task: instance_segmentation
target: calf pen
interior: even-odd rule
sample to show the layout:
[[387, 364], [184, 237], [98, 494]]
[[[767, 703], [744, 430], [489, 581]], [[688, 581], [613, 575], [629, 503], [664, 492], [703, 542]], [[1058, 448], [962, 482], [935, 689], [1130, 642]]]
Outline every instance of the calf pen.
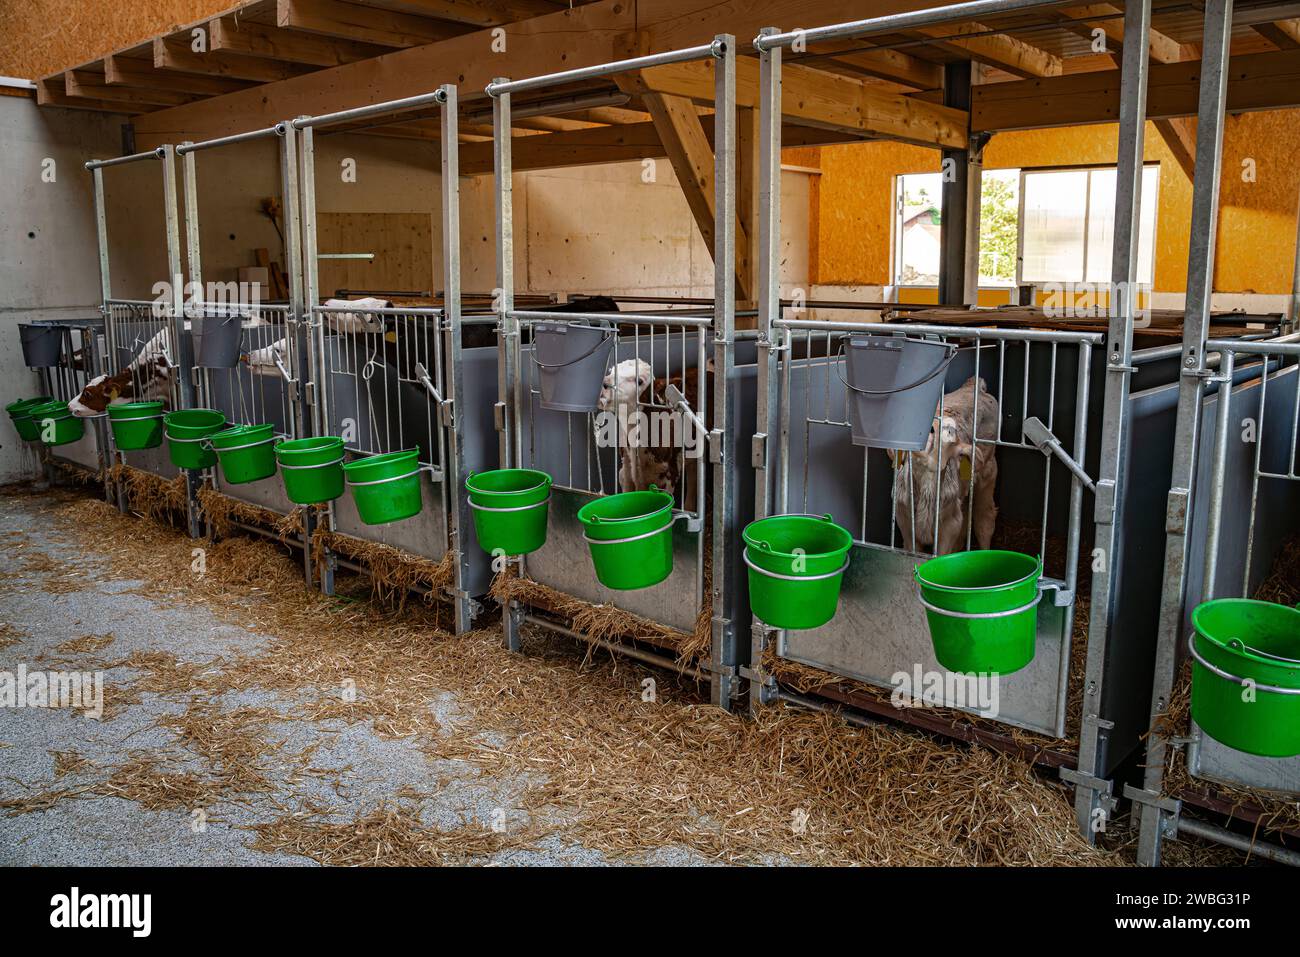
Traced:
[[[1261, 731], [1248, 715], [1256, 701], [1290, 702], [1300, 693], [1291, 686], [1279, 688], [1221, 667], [1206, 659], [1213, 629], [1193, 622], [1194, 608], [1216, 599], [1255, 598], [1288, 608], [1300, 605], [1300, 581], [1295, 564], [1300, 553], [1300, 393], [1300, 344], [1294, 334], [1263, 341], [1209, 339], [1206, 353], [1220, 356], [1217, 372], [1208, 382], [1196, 428], [1179, 431], [1178, 442], [1183, 454], [1198, 464], [1188, 510], [1185, 598], [1179, 604], [1176, 580], [1165, 580], [1165, 603], [1180, 610], [1161, 629], [1143, 787], [1125, 790], [1142, 810], [1139, 861], [1147, 865], [1159, 864], [1163, 840], [1187, 835], [1239, 847], [1259, 856], [1300, 866], [1300, 853], [1256, 838], [1300, 841], [1300, 752], [1281, 756], [1264, 742], [1241, 740]], [[1227, 708], [1204, 705], [1227, 742], [1210, 735], [1193, 719], [1196, 697], [1216, 698], [1216, 686], [1244, 686]], [[1186, 806], [1245, 822], [1250, 833], [1246, 836], [1191, 817]], [[1274, 661], [1294, 672], [1300, 656], [1293, 651]], [[1233, 631], [1222, 638], [1250, 641], [1249, 633]], [[1193, 691], [1194, 662], [1202, 669]]]
[[[355, 495], [333, 499], [322, 518], [324, 532], [315, 544], [323, 588], [330, 591], [338, 564], [369, 572], [376, 583], [403, 589], [407, 583], [453, 602], [457, 632], [470, 629], [491, 580], [488, 560], [476, 544], [463, 489], [469, 473], [495, 465], [492, 419], [497, 349], [466, 345], [461, 300], [458, 110], [455, 86], [447, 85], [429, 94], [292, 122], [302, 135], [303, 229], [307, 313], [310, 332], [308, 377], [313, 435], [340, 437], [352, 463], [409, 453], [410, 463], [379, 479], [348, 479], [353, 491], [413, 484], [411, 504], [393, 518], [363, 514]], [[320, 207], [316, 192], [316, 137], [323, 132], [353, 128], [363, 120], [390, 122], [422, 109], [436, 109], [441, 122], [442, 293], [425, 305], [363, 307], [321, 303], [318, 261], [346, 253], [318, 251]]]
[[[681, 670], [709, 683], [712, 703], [730, 710], [736, 699], [744, 595], [736, 586], [734, 544], [746, 481], [736, 461], [752, 426], [742, 428], [740, 408], [747, 408], [735, 334], [735, 41], [727, 35], [703, 46], [522, 80], [495, 79], [487, 88], [493, 102], [500, 369], [499, 396], [500, 461], [505, 468], [545, 471], [550, 478], [549, 521], [544, 543], [530, 554], [505, 556], [494, 593], [502, 603], [506, 647], [519, 651], [524, 623], [585, 640], [590, 645]], [[694, 61], [714, 65], [714, 298], [709, 313], [673, 309], [636, 312], [528, 311], [515, 307], [511, 119], [515, 97], [579, 81], [622, 74], [658, 65]], [[603, 544], [590, 537], [601, 518], [586, 519], [615, 500], [606, 496], [649, 489], [657, 483], [671, 493], [669, 525]], [[656, 574], [639, 576], [638, 541], [671, 539], [655, 557]], [[562, 355], [540, 354], [546, 337], [580, 344]], [[644, 477], [652, 457], [656, 482]]]

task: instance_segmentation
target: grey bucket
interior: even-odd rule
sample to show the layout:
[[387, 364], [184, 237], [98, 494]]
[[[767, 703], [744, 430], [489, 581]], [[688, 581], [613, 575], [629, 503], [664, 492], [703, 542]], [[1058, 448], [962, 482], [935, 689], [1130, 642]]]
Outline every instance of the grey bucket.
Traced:
[[945, 372], [956, 353], [955, 345], [936, 341], [889, 336], [851, 336], [847, 338], [847, 381], [853, 444], [867, 447], [911, 451], [924, 450], [943, 393]]
[[533, 358], [540, 370], [541, 407], [550, 410], [568, 412], [592, 412], [596, 410], [604, 378], [609, 368], [609, 359], [614, 345], [615, 329], [607, 326], [591, 326], [576, 322], [539, 322], [534, 327], [534, 345]]
[[233, 368], [239, 364], [242, 331], [242, 317], [235, 315], [221, 316], [205, 316], [194, 321], [192, 332], [196, 357], [195, 364], [201, 367], [214, 368]]
[[21, 346], [25, 365], [31, 368], [45, 368], [59, 365], [62, 348], [62, 331], [59, 327], [33, 324], [19, 324]]

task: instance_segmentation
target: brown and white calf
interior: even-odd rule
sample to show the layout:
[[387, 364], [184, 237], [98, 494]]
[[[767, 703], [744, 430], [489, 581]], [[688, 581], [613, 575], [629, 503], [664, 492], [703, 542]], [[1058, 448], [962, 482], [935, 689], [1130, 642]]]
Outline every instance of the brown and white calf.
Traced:
[[[902, 548], [943, 555], [965, 549], [968, 526], [974, 548], [987, 549], [991, 544], [998, 512], [994, 499], [998, 470], [995, 445], [974, 441], [976, 414], [978, 408], [978, 438], [991, 441], [998, 437], [998, 403], [988, 392], [984, 380], [973, 377], [943, 397], [925, 449], [919, 452], [890, 451], [894, 466], [895, 519], [901, 533]], [[938, 531], [935, 535], [937, 493]]]
[[[607, 371], [598, 401], [598, 409], [613, 416], [617, 426], [619, 457], [619, 485], [622, 491], [646, 490], [652, 486], [674, 495], [680, 485], [683, 466], [688, 452], [693, 456], [703, 454], [704, 436], [695, 434], [696, 427], [680, 413], [667, 407], [666, 390], [670, 383], [692, 402], [698, 394], [698, 370], [689, 367], [684, 374], [656, 378], [649, 363], [642, 359], [626, 359]], [[682, 507], [693, 508], [694, 490], [692, 486]]]
[[76, 417], [91, 417], [102, 414], [109, 405], [129, 402], [162, 400], [165, 404], [170, 399], [174, 365], [171, 356], [169, 329], [164, 328], [146, 343], [127, 368], [112, 375], [100, 375], [90, 380], [79, 395], [69, 403], [69, 408]]

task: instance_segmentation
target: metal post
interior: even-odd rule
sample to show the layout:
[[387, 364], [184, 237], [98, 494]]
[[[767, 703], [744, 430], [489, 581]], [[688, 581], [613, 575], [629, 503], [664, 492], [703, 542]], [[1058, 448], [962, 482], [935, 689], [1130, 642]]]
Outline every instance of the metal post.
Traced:
[[1297, 212], [1296, 235], [1296, 245], [1294, 257], [1292, 288], [1291, 294], [1286, 313], [1286, 322], [1283, 328], [1278, 331], [1282, 334], [1288, 334], [1300, 328], [1300, 205], [1298, 205]]
[[[941, 244], [939, 286], [939, 303], [945, 305], [977, 305], [980, 195], [982, 176], [982, 148], [972, 138], [967, 149], [942, 151], [942, 213], [940, 237]], [[944, 67], [944, 105], [969, 111], [971, 103], [972, 62], [956, 61]]]
[[[781, 203], [781, 118], [782, 96], [781, 75], [783, 47], [760, 51], [758, 209], [759, 246], [757, 267], [758, 285], [758, 338], [756, 435], [752, 455], [755, 472], [755, 519], [765, 518], [776, 510], [783, 463], [779, 459], [777, 442], [778, 372], [781, 353], [789, 337], [774, 326], [781, 310], [779, 279]], [[750, 672], [749, 696], [751, 713], [763, 705], [766, 679], [762, 672], [762, 661], [768, 638], [767, 626], [751, 615]], [[762, 28], [760, 36], [776, 34], [777, 27]]]
[[[1183, 351], [1171, 486], [1167, 509], [1167, 535], [1151, 709], [1152, 722], [1166, 708], [1176, 672], [1186, 590], [1187, 532], [1190, 524], [1205, 382], [1210, 373], [1206, 364], [1205, 346], [1209, 327], [1214, 264], [1229, 49], [1234, 0], [1208, 0], [1205, 9], [1198, 114], [1196, 161], [1190, 237], [1188, 279], [1183, 336]], [[1158, 865], [1164, 829], [1172, 823], [1170, 812], [1156, 803], [1161, 794], [1168, 742], [1154, 733], [1148, 740], [1143, 786], [1147, 801], [1142, 802], [1138, 860], [1145, 865]], [[1226, 403], [1232, 387], [1229, 382], [1220, 385], [1220, 401]], [[1225, 372], [1231, 377], [1232, 360], [1224, 355]]]
[[[724, 443], [730, 438], [735, 414], [734, 379], [736, 193], [736, 134], [735, 39], [732, 35], [718, 35], [713, 44], [722, 53], [714, 62], [715, 84], [714, 170], [715, 188], [714, 247], [714, 426], [718, 439]], [[730, 564], [730, 544], [740, 532], [736, 525], [736, 491], [729, 448], [709, 449], [714, 461], [713, 518], [712, 644], [711, 697], [713, 704], [728, 710], [732, 709], [738, 661], [735, 622], [735, 589], [730, 586], [736, 570]]]
[[[183, 364], [185, 337], [185, 280], [181, 261], [175, 163], [175, 146], [167, 145], [161, 148], [169, 278], [172, 294], [169, 308], [170, 334], [173, 358], [176, 365], [179, 406], [186, 409], [194, 407], [194, 387], [190, 369]], [[188, 530], [191, 538], [198, 538], [201, 533], [200, 512], [197, 497], [200, 477], [192, 470], [186, 470]]]
[[[514, 316], [512, 153], [511, 134], [511, 95], [506, 91], [493, 98], [493, 150], [496, 191], [497, 287], [494, 292], [498, 316], [499, 352], [497, 426], [500, 431], [499, 447], [501, 467], [518, 467], [522, 462], [522, 385], [519, 371], [521, 343], [519, 322]], [[510, 651], [520, 651], [522, 611], [513, 600], [503, 615], [503, 643]], [[519, 573], [524, 575], [525, 559], [519, 558]], [[504, 78], [496, 78], [493, 83], [509, 82]]]
[[1107, 360], [1099, 474], [1095, 498], [1096, 552], [1103, 568], [1093, 576], [1092, 596], [1078, 770], [1071, 778], [1076, 785], [1076, 815], [1081, 832], [1092, 841], [1116, 808], [1109, 781], [1105, 781], [1109, 724], [1105, 717], [1105, 676], [1115, 595], [1113, 584], [1119, 574], [1124, 475], [1127, 464], [1132, 341], [1137, 300], [1136, 280], [1149, 62], [1148, 49], [1152, 0], [1130, 0], [1125, 9], [1123, 54], [1116, 184], [1110, 323], [1105, 345]]
[[[100, 273], [101, 305], [100, 311], [105, 323], [105, 350], [108, 356], [116, 357], [114, 322], [109, 301], [112, 297], [103, 168], [96, 166], [91, 169], [93, 188], [92, 192]], [[119, 462], [116, 451], [111, 444], [110, 430], [106, 429], [99, 436], [105, 444], [105, 498], [111, 502], [116, 496], [119, 511], [126, 512], [124, 489], [120, 486], [114, 489], [109, 471]], [[105, 361], [105, 373], [109, 372]]]
[[[447, 396], [450, 403], [450, 458], [444, 471], [448, 502], [448, 545], [456, 568], [453, 581], [456, 633], [464, 633], [473, 627], [473, 604], [466, 587], [470, 574], [467, 541], [471, 518], [464, 484], [468, 476], [465, 448], [465, 405], [461, 391], [464, 380], [461, 317], [461, 290], [458, 107], [457, 87], [449, 84], [441, 87], [441, 155], [443, 278], [444, 288], [443, 313], [449, 340], [447, 350]], [[447, 420], [441, 416], [442, 428]]]

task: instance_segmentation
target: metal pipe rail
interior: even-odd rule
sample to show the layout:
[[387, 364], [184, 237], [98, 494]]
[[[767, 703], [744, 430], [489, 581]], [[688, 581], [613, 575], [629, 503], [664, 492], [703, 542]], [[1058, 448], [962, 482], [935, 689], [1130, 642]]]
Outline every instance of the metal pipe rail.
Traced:
[[760, 35], [753, 42], [754, 48], [761, 53], [780, 47], [788, 47], [797, 42], [811, 44], [828, 40], [851, 39], [950, 23], [1025, 12], [1060, 5], [1052, 0], [975, 0], [969, 2], [904, 13], [852, 21], [810, 29]]
[[508, 94], [512, 94], [659, 66], [693, 61], [710, 57], [721, 58], [726, 54], [726, 45], [720, 38], [716, 38], [710, 43], [671, 51], [548, 74], [521, 80], [495, 79], [486, 86], [485, 93], [494, 98]]
[[571, 321], [624, 323], [628, 324], [677, 325], [691, 327], [712, 327], [714, 319], [687, 315], [678, 316], [668, 313], [658, 315], [639, 313], [564, 312], [517, 310], [506, 310], [506, 316], [526, 325], [538, 322]]
[[448, 102], [448, 93], [445, 86], [431, 92], [380, 103], [314, 116], [300, 117], [291, 121], [293, 128], [300, 130], [364, 119], [374, 116], [405, 112], [433, 104], [444, 107]]
[[182, 143], [175, 148], [176, 154], [180, 156], [201, 151], [232, 145], [269, 138], [273, 136], [284, 136], [286, 131], [285, 123], [279, 123], [273, 126], [203, 141]]
[[772, 326], [793, 330], [875, 333], [897, 335], [902, 334], [937, 335], [978, 340], [1037, 341], [1067, 344], [1099, 344], [1105, 339], [1101, 333], [1091, 333], [1047, 330], [991, 329], [925, 324], [909, 324], [905, 326], [889, 323], [777, 319], [772, 322]]
[[124, 165], [144, 160], [153, 160], [165, 158], [166, 147], [159, 147], [154, 150], [103, 160], [92, 160], [85, 163], [84, 168], [89, 171], [94, 171], [117, 166]]

